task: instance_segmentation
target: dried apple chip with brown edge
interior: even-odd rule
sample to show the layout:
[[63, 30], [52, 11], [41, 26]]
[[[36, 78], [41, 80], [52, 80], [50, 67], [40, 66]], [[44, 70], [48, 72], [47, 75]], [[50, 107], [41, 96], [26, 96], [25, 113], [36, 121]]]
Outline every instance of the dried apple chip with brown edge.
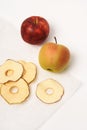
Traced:
[[17, 61], [22, 64], [24, 68], [24, 72], [23, 73], [22, 78], [25, 79], [28, 84], [30, 83], [35, 79], [37, 71], [36, 66], [35, 64], [31, 62], [27, 62], [20, 60], [21, 61]]
[[24, 80], [21, 78], [17, 81], [12, 82], [10, 81], [4, 84], [3, 85], [1, 88], [1, 94], [4, 99], [10, 104], [17, 104], [21, 103], [26, 100], [29, 95], [30, 95], [30, 91], [28, 85], [25, 80]]
[[9, 59], [5, 61], [0, 67], [0, 83], [4, 83], [10, 81], [15, 81], [19, 79], [22, 75], [23, 71], [23, 68], [21, 64], [13, 60]]
[[56, 81], [57, 80], [51, 79], [47, 79], [45, 80], [40, 82], [37, 86], [36, 92], [36, 96], [43, 102], [49, 104], [51, 104], [59, 101], [62, 97], [64, 93], [64, 89], [61, 84]]

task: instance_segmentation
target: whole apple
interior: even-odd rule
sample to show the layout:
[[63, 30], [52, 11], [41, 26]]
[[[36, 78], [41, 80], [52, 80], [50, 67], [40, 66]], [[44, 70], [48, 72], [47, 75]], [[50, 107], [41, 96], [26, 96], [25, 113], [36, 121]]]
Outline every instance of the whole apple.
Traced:
[[61, 44], [58, 44], [51, 42], [47, 43], [45, 43], [41, 48], [39, 54], [39, 62], [42, 68], [46, 70], [48, 70], [54, 72], [60, 72], [64, 70], [67, 66], [69, 62], [70, 58], [70, 53], [69, 49], [65, 46]]
[[21, 35], [24, 41], [31, 44], [40, 44], [41, 43], [48, 37], [49, 33], [49, 25], [47, 21], [47, 20], [42, 17], [38, 16], [32, 16], [24, 20], [21, 26]]

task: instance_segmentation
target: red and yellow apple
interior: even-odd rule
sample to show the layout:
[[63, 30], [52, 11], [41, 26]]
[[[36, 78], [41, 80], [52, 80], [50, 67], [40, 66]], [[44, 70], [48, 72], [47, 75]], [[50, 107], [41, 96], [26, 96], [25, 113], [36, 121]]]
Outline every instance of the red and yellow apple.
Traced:
[[69, 49], [65, 46], [61, 44], [58, 44], [51, 42], [47, 43], [46, 43], [43, 45], [42, 46], [39, 52], [39, 61], [40, 65], [43, 69], [52, 71], [53, 72], [60, 72], [64, 70], [67, 66], [69, 62], [70, 58], [70, 53]]
[[24, 41], [31, 44], [40, 44], [41, 43], [48, 37], [49, 33], [49, 25], [47, 21], [47, 20], [42, 17], [38, 16], [32, 16], [30, 17], [29, 17], [23, 21], [22, 25], [21, 26], [21, 35]]

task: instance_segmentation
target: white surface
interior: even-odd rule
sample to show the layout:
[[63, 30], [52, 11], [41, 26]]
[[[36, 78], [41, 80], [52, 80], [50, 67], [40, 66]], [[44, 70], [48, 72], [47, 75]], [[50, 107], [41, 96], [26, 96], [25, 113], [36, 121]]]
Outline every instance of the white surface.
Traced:
[[[45, 122], [68, 100], [76, 91], [76, 90], [80, 88], [80, 86], [81, 82], [72, 76], [71, 75], [68, 71], [64, 71], [64, 72], [60, 74], [56, 73], [57, 74], [50, 72], [46, 71], [41, 68], [38, 62], [38, 54], [39, 50], [41, 47], [40, 45], [38, 46], [26, 44], [24, 42], [21, 38], [19, 33], [14, 26], [5, 20], [1, 19], [0, 20], [0, 36], [1, 34], [0, 43], [1, 46], [0, 51], [0, 64], [2, 64], [8, 59], [16, 60], [16, 61], [20, 60], [24, 60], [26, 61], [35, 63], [37, 67], [37, 75], [36, 80], [29, 85], [30, 87], [30, 98], [27, 99], [27, 102], [17, 105], [10, 105], [5, 102], [1, 96], [0, 101], [0, 122], [2, 122], [0, 125], [0, 129], [7, 130], [20, 130], [18, 129], [24, 130], [28, 130], [30, 129], [35, 130], [41, 127], [43, 124]], [[38, 100], [35, 93], [36, 93], [36, 90], [37, 84], [46, 79], [48, 79], [49, 78], [53, 79], [59, 82], [64, 88], [64, 94], [62, 98], [59, 102], [52, 104], [46, 104]], [[2, 30], [3, 26], [5, 28]], [[3, 119], [4, 117], [4, 121], [3, 123]]]
[[[55, 34], [59, 42], [63, 42], [64, 44], [68, 45], [71, 50], [72, 54], [72, 63], [68, 71], [74, 76], [81, 80], [83, 84], [82, 86], [72, 98], [65, 104], [63, 106], [51, 119], [39, 130], [65, 130], [65, 129], [70, 130], [78, 130], [76, 129], [83, 130], [87, 130], [87, 82], [86, 84], [87, 76], [86, 77], [87, 69], [87, 58], [86, 60], [87, 52], [87, 5], [87, 1], [85, 0], [50, 0], [43, 0], [45, 1], [37, 0], [39, 1], [34, 0], [30, 1], [31, 0], [13, 0], [15, 1], [9, 0], [0, 0], [0, 16], [3, 17], [9, 21], [20, 30], [20, 25], [23, 20], [27, 17], [33, 15], [40, 15], [48, 19], [49, 22], [51, 26], [51, 33], [48, 39], [48, 40], [52, 41]], [[28, 45], [25, 45], [26, 49], [27, 49]]]

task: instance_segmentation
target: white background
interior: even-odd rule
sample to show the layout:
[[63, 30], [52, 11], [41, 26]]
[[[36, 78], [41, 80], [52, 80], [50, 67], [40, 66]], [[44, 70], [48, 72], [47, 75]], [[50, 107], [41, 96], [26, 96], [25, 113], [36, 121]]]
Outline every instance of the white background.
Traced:
[[70, 99], [70, 100], [63, 105], [62, 108], [57, 111], [40, 129], [41, 130], [87, 130], [87, 0], [37, 0], [0, 0], [0, 16], [6, 19], [13, 24], [18, 29], [20, 29], [21, 22], [26, 18], [33, 15], [38, 15], [42, 16], [48, 20], [51, 27], [51, 33], [48, 40], [53, 40], [53, 36], [56, 35], [58, 42], [62, 42], [67, 44], [71, 51], [72, 55], [72, 63], [68, 70], [71, 74], [82, 82], [82, 86], [81, 87]]

